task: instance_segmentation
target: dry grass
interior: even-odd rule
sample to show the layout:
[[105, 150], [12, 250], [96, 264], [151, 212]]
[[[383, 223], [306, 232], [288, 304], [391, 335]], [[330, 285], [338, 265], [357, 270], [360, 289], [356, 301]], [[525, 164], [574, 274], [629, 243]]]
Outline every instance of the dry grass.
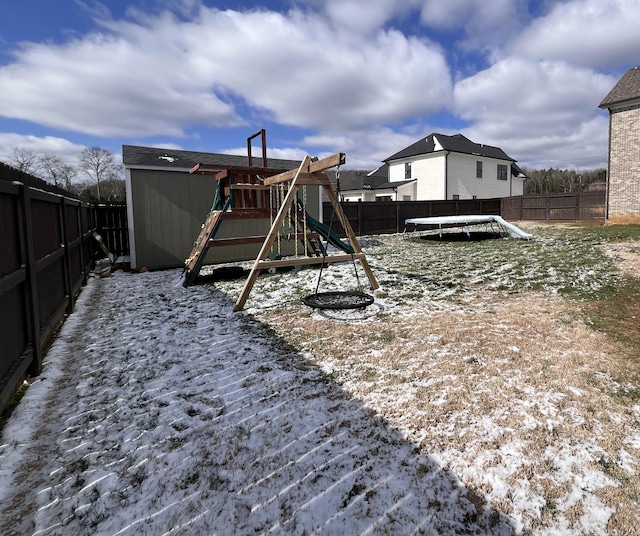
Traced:
[[[530, 291], [514, 294], [479, 289], [467, 292], [461, 302], [434, 305], [433, 299], [421, 299], [389, 314], [380, 314], [361, 323], [337, 322], [312, 314], [298, 306], [261, 312], [259, 316], [355, 396], [365, 402], [429, 454], [437, 456], [445, 466], [455, 471], [469, 488], [492, 497], [494, 505], [509, 514], [518, 511], [527, 530], [550, 526], [560, 515], [570, 529], [592, 505], [589, 492], [614, 511], [609, 520], [610, 534], [636, 534], [640, 516], [640, 411], [637, 406], [640, 365], [638, 346], [587, 326], [583, 320], [593, 304], [576, 301], [545, 292]], [[606, 250], [628, 275], [640, 274], [640, 254], [636, 243], [606, 245]], [[638, 312], [638, 302], [626, 301], [626, 306]], [[542, 497], [538, 504], [525, 504], [532, 496]], [[638, 328], [637, 317], [623, 329]]]

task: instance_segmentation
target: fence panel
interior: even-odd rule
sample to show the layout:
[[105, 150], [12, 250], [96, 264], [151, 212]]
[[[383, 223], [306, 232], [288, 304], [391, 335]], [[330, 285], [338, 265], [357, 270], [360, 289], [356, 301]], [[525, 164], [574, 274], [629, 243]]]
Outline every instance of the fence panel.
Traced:
[[96, 226], [105, 243], [111, 252], [116, 256], [127, 256], [130, 254], [127, 215], [127, 209], [125, 204], [100, 204], [95, 206]]
[[502, 199], [502, 217], [508, 220], [545, 220], [596, 221], [605, 219], [606, 197], [604, 191], [594, 191], [592, 192], [577, 192], [560, 194], [534, 195], [521, 196]]
[[[380, 234], [402, 232], [405, 227], [405, 220], [409, 218], [475, 214], [491, 214], [500, 215], [501, 205], [501, 199], [468, 200], [420, 201], [342, 202], [341, 206], [356, 234], [361, 235]], [[342, 236], [345, 236], [335, 215], [332, 220], [333, 208], [329, 202], [324, 202], [323, 207], [323, 221], [328, 224], [332, 221], [332, 229]]]
[[0, 278], [0, 410], [5, 408], [27, 372], [35, 376], [41, 371], [44, 348], [55, 329], [66, 313], [71, 311], [79, 289], [85, 281], [91, 261], [91, 233], [94, 228], [89, 206], [64, 196], [62, 190], [49, 186], [41, 180], [0, 163]]

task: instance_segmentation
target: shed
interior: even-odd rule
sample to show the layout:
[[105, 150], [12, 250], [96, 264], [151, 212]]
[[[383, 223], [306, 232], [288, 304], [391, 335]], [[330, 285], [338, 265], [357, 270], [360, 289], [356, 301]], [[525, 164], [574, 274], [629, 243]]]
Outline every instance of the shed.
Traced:
[[[247, 157], [243, 156], [128, 145], [123, 145], [122, 151], [125, 173], [131, 264], [133, 270], [145, 267], [152, 269], [182, 267], [213, 204], [216, 181], [212, 175], [193, 174], [189, 171], [197, 164], [206, 164], [209, 169], [223, 170], [236, 166], [247, 166]], [[220, 229], [218, 238], [226, 238], [266, 234], [271, 226], [268, 218], [253, 219], [239, 218], [226, 222]], [[254, 259], [259, 251], [260, 244], [246, 244], [211, 249], [207, 255], [205, 263], [222, 263]], [[307, 212], [319, 220], [321, 211], [318, 187], [309, 187], [307, 194]], [[300, 161], [267, 158], [266, 167], [280, 169], [295, 169], [300, 165]]]

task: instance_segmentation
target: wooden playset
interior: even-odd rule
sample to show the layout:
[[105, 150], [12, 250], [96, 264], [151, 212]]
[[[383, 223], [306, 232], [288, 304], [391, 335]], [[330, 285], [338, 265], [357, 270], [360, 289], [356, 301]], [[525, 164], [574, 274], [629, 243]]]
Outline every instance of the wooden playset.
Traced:
[[[242, 310], [259, 275], [264, 270], [351, 261], [360, 263], [373, 290], [378, 289], [378, 284], [349, 222], [342, 209], [325, 170], [343, 165], [346, 158], [342, 152], [321, 160], [306, 156], [297, 169], [286, 170], [267, 168], [265, 133], [263, 129], [248, 139], [248, 167], [231, 167], [220, 171], [204, 164], [197, 164], [190, 172], [212, 174], [217, 182], [213, 205], [185, 263], [184, 287], [194, 283], [209, 248], [245, 244], [262, 244], [233, 310]], [[331, 228], [307, 215], [306, 198], [306, 186], [319, 186], [331, 204], [348, 242], [343, 241]], [[223, 221], [236, 218], [269, 218], [270, 229], [266, 236], [247, 236], [215, 239]], [[251, 166], [251, 140], [258, 135], [262, 135], [263, 167]], [[294, 254], [288, 258], [275, 253], [283, 240], [295, 243]], [[333, 245], [342, 252], [329, 254], [328, 244]]]

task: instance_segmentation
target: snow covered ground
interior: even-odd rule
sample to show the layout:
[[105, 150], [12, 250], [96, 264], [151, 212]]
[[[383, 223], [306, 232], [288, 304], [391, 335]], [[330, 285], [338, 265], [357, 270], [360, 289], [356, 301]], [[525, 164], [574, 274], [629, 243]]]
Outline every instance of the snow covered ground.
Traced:
[[[185, 289], [179, 285], [179, 270], [138, 274], [116, 272], [111, 278], [91, 279], [45, 360], [44, 371], [29, 389], [5, 427], [0, 444], [0, 535], [228, 534], [601, 534], [609, 532], [617, 507], [631, 509], [634, 504], [604, 492], [621, 489], [620, 471], [636, 486], [640, 452], [640, 407], [626, 404], [599, 407], [598, 395], [625, 387], [607, 366], [606, 348], [585, 357], [569, 338], [593, 338], [586, 326], [577, 325], [560, 298], [538, 293], [511, 295], [496, 289], [493, 298], [382, 266], [381, 241], [369, 244], [373, 266], [382, 284], [376, 303], [364, 312], [335, 315], [314, 313], [299, 304], [299, 296], [315, 287], [316, 269], [260, 277], [243, 313], [231, 313], [242, 281], [200, 285]], [[329, 286], [352, 284], [349, 265], [341, 265], [325, 276]], [[622, 429], [612, 448], [602, 444], [601, 426]], [[575, 380], [553, 370], [563, 358], [575, 364]], [[540, 341], [526, 329], [533, 316], [540, 322]], [[519, 323], [509, 319], [523, 309], [528, 310]], [[547, 355], [530, 355], [544, 347]]]

